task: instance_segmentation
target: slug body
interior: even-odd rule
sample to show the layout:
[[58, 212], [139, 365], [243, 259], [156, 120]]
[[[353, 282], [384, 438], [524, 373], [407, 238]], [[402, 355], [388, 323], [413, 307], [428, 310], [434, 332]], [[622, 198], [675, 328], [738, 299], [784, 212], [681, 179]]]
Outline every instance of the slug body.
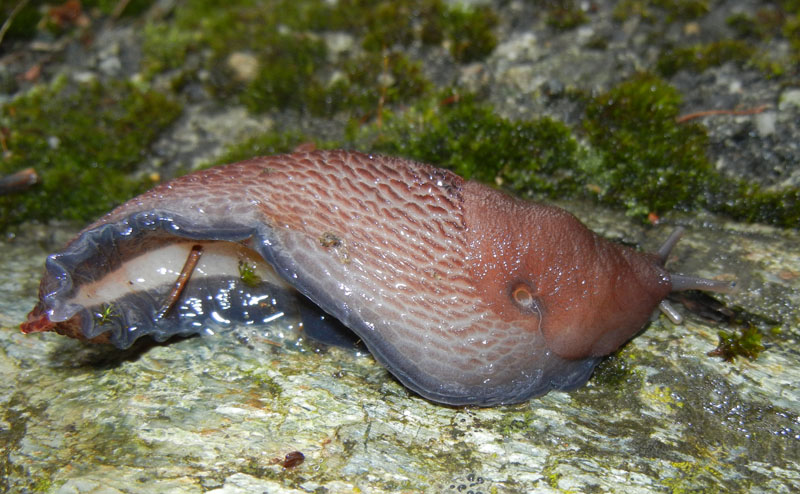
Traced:
[[26, 332], [54, 330], [70, 336], [127, 347], [139, 336], [150, 335], [160, 341], [238, 322], [258, 323], [276, 318], [299, 297], [306, 297], [361, 338], [373, 355], [405, 385], [433, 402], [486, 405], [518, 402], [554, 389], [570, 390], [585, 383], [601, 356], [611, 353], [641, 330], [673, 286], [673, 277], [662, 267], [664, 256], [643, 253], [599, 238], [565, 210], [514, 198], [441, 169], [407, 160], [342, 151], [316, 151], [254, 159], [198, 172], [173, 180], [129, 201], [82, 231], [63, 251], [48, 257], [38, 303], [21, 328]]

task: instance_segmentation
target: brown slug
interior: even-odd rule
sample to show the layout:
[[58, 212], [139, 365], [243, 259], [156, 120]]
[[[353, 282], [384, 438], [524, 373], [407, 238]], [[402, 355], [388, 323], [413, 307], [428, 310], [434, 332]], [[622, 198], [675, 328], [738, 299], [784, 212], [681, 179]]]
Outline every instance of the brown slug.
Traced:
[[613, 352], [644, 328], [657, 306], [678, 318], [663, 299], [672, 291], [690, 289], [727, 291], [731, 284], [668, 273], [662, 265], [680, 233], [674, 234], [656, 254], [642, 253], [596, 236], [571, 214], [559, 208], [515, 198], [442, 169], [403, 159], [343, 151], [315, 151], [254, 159], [192, 173], [159, 186], [123, 204], [82, 231], [62, 251], [48, 257], [38, 303], [21, 327], [24, 333], [53, 330], [69, 336], [126, 347], [145, 334], [162, 341], [174, 335], [199, 333], [237, 323], [251, 324], [272, 321], [288, 311], [314, 305], [352, 330], [376, 357], [403, 384], [431, 401], [457, 405], [490, 405], [519, 402], [555, 389], [568, 390], [584, 385], [600, 358]]

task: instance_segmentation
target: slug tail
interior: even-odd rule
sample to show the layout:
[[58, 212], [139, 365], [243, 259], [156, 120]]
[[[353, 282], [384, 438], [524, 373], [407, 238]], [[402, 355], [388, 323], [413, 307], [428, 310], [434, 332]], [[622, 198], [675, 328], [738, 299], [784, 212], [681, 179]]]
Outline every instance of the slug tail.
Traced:
[[26, 334], [51, 331], [53, 329], [54, 323], [49, 320], [45, 311], [39, 303], [28, 315], [26, 321], [21, 324], [20, 328], [22, 333]]

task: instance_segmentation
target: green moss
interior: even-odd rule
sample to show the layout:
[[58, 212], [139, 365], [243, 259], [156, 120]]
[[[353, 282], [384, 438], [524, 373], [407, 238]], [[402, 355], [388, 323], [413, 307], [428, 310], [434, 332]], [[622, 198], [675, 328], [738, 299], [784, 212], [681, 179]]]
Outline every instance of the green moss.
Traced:
[[738, 357], [744, 357], [754, 361], [764, 349], [761, 334], [757, 328], [751, 325], [740, 329], [736, 332], [718, 331], [719, 341], [718, 347], [707, 354], [710, 356], [717, 356], [728, 362], [735, 360]]
[[276, 398], [281, 396], [283, 392], [283, 388], [272, 378], [265, 374], [264, 369], [258, 368], [251, 371], [243, 371], [241, 372], [249, 378], [253, 384], [259, 387], [259, 391], [267, 394], [271, 398]]
[[[317, 68], [328, 54], [324, 41], [300, 34], [278, 34], [263, 42], [263, 47], [258, 54], [259, 62], [258, 72], [254, 80], [246, 85], [239, 99], [253, 112], [263, 112], [273, 109], [307, 109], [311, 101], [324, 98], [324, 94], [315, 96], [323, 91], [324, 83], [316, 74]], [[236, 91], [235, 87], [239, 85], [231, 76], [215, 88], [218, 96], [224, 97], [226, 90]]]
[[[267, 57], [265, 64], [261, 66], [255, 79], [244, 86], [238, 98], [253, 112], [264, 112], [274, 109], [293, 109], [307, 111], [315, 115], [329, 115], [345, 110], [359, 115], [373, 113], [382, 104], [387, 105], [415, 99], [426, 91], [430, 85], [422, 74], [421, 64], [411, 61], [401, 53], [387, 53], [367, 52], [356, 57], [349, 58], [341, 63], [336, 77], [332, 82], [324, 81], [317, 67], [327, 52], [325, 44], [312, 38], [280, 36], [281, 41], [272, 43], [276, 55]], [[226, 97], [225, 92], [236, 93], [238, 84], [228, 78], [222, 85], [216, 88], [217, 96]]]
[[[726, 23], [739, 39], [743, 39], [756, 46], [751, 52], [750, 63], [770, 77], [777, 77], [789, 73], [795, 73], [800, 60], [800, 3], [792, 0], [775, 0], [765, 2], [757, 9], [753, 15], [742, 13], [733, 14], [726, 19]], [[766, 42], [782, 38], [788, 40], [790, 47], [789, 57], [776, 58], [771, 50], [772, 46], [765, 43], [759, 46], [756, 42]]]
[[790, 187], [780, 190], [766, 190], [756, 184], [743, 181], [730, 181], [721, 184], [719, 188], [706, 196], [708, 207], [715, 211], [724, 213], [738, 220], [773, 224], [787, 228], [796, 228], [800, 223], [800, 187]]
[[650, 0], [652, 4], [666, 11], [670, 20], [676, 19], [683, 20], [689, 20], [698, 18], [710, 11], [710, 4], [711, 0]]
[[623, 350], [623, 351], [613, 354], [600, 362], [596, 368], [592, 376], [592, 382], [599, 386], [613, 388], [623, 388], [625, 384], [635, 380], [641, 381], [643, 378], [636, 370], [636, 366], [630, 354]]
[[342, 76], [327, 88], [308, 94], [309, 108], [314, 114], [323, 115], [348, 110], [361, 118], [365, 116], [375, 117], [383, 105], [391, 105], [414, 100], [421, 96], [430, 88], [430, 83], [423, 77], [421, 64], [414, 62], [401, 53], [367, 53], [345, 61], [342, 65]]
[[711, 464], [701, 463], [694, 461], [675, 461], [671, 463], [676, 472], [675, 477], [668, 477], [661, 479], [661, 484], [667, 488], [672, 494], [685, 494], [697, 492], [697, 485], [704, 485], [709, 487], [702, 491], [712, 494], [712, 493], [725, 492], [729, 490], [722, 486], [723, 474], [715, 467], [716, 461], [711, 459]]
[[676, 122], [682, 98], [677, 90], [662, 80], [649, 74], [639, 74], [593, 99], [587, 106], [584, 128], [591, 144], [599, 154], [599, 159], [582, 161], [589, 167], [582, 171], [589, 190], [605, 203], [624, 206], [630, 214], [644, 218], [650, 212], [661, 214], [671, 210], [704, 207], [740, 220], [757, 221], [789, 227], [796, 226], [800, 220], [800, 190], [793, 188], [767, 191], [755, 184], [724, 177], [718, 174], [706, 156], [707, 138], [704, 128], [698, 124]]
[[[50, 20], [48, 13], [51, 9], [56, 8], [66, 2], [62, 1], [55, 2], [51, 0], [31, 0], [18, 11], [12, 21], [3, 39], [10, 40], [24, 40], [32, 38], [43, 28], [56, 34], [75, 27], [71, 24], [67, 26], [57, 25]], [[83, 0], [79, 7], [82, 12], [92, 14], [98, 13], [105, 16], [114, 13], [120, 2], [119, 0]], [[146, 11], [156, 0], [131, 0], [119, 15], [126, 16], [136, 16]], [[21, 1], [19, 0], [0, 1], [0, 22], [5, 22], [11, 13]]]
[[639, 74], [593, 99], [587, 107], [584, 125], [589, 141], [602, 155], [595, 169], [585, 170], [588, 179], [592, 181], [591, 188], [600, 199], [611, 204], [623, 204], [631, 214], [644, 216], [650, 212], [660, 213], [677, 208], [686, 208], [702, 203], [709, 183], [716, 180], [717, 176], [706, 156], [707, 137], [704, 129], [696, 124], [676, 124], [681, 98], [677, 90], [662, 80], [649, 74]]
[[263, 156], [290, 152], [299, 145], [306, 142], [311, 142], [311, 139], [299, 132], [291, 131], [284, 132], [269, 132], [249, 138], [242, 142], [229, 146], [224, 154], [213, 162], [206, 166], [236, 162], [256, 156]]
[[496, 27], [498, 20], [496, 15], [488, 6], [480, 6], [470, 9], [465, 7], [455, 6], [444, 13], [442, 22], [443, 30], [450, 42], [450, 52], [457, 62], [469, 62], [481, 59], [490, 54], [497, 44], [497, 40], [492, 30]]
[[655, 20], [655, 16], [650, 9], [646, 0], [620, 0], [613, 9], [612, 16], [618, 22], [623, 22], [632, 17], [636, 16], [648, 22], [652, 22]]
[[176, 23], [147, 23], [143, 28], [142, 51], [143, 55], [142, 64], [142, 72], [147, 78], [152, 78], [155, 74], [180, 67], [185, 63], [188, 53], [197, 47], [201, 37], [197, 32], [176, 27]]
[[546, 118], [523, 121], [514, 121], [497, 116], [489, 107], [469, 95], [450, 100], [453, 96], [443, 93], [438, 96], [421, 102], [404, 113], [386, 113], [382, 127], [361, 128], [350, 136], [352, 141], [364, 143], [362, 147], [383, 153], [403, 156], [449, 168], [464, 177], [491, 183], [499, 183], [519, 191], [545, 191], [564, 190], [574, 185], [569, 176], [569, 170], [576, 167], [580, 149], [565, 124]]
[[290, 42], [305, 35], [302, 31], [293, 28], [307, 17], [307, 6], [320, 4], [320, 1], [298, 2], [275, 0], [259, 4], [246, 0], [230, 1], [224, 8], [212, 0], [199, 0], [182, 4], [173, 11], [173, 16], [166, 22], [151, 23], [146, 26], [143, 44], [144, 65], [148, 68], [150, 73], [166, 70], [184, 68], [186, 57], [191, 53], [204, 58], [206, 69], [225, 69], [227, 56], [234, 52], [248, 52], [258, 56], [263, 50], [266, 63], [270, 61], [270, 55], [287, 56], [278, 49], [285, 49]]
[[[406, 47], [417, 41], [427, 45], [438, 44], [447, 39], [450, 43], [452, 56], [458, 61], [468, 62], [488, 55], [497, 43], [492, 30], [497, 25], [497, 15], [487, 6], [470, 7], [459, 5], [450, 6], [441, 0], [406, 0], [384, 1], [364, 0], [340, 0], [331, 10], [328, 23], [316, 27], [344, 30], [358, 34], [362, 40], [362, 45], [366, 50], [378, 52], [398, 46]], [[415, 22], [398, 22], [398, 19], [407, 19]]]
[[41, 182], [25, 192], [0, 197], [0, 229], [28, 220], [44, 221], [57, 219], [86, 221], [103, 213], [151, 185], [146, 180], [129, 177], [143, 157], [145, 149], [158, 133], [178, 116], [181, 107], [157, 92], [139, 89], [130, 83], [118, 82], [102, 85], [96, 82], [74, 86], [61, 79], [51, 85], [40, 87], [4, 105], [0, 114], [0, 123], [10, 131], [6, 138], [7, 153], [0, 165], [0, 174], [7, 174], [28, 167], [35, 167]]
[[53, 485], [52, 479], [48, 477], [41, 477], [35, 481], [32, 487], [32, 492], [39, 492], [44, 493], [51, 492]]
[[793, 53], [795, 63], [800, 63], [800, 8], [797, 6], [798, 2], [795, 2], [794, 11], [792, 14], [787, 13], [787, 18], [781, 29], [783, 36], [789, 40]]
[[[362, 46], [366, 49], [372, 51], [379, 51], [396, 46], [408, 46], [418, 37], [412, 22], [407, 22], [413, 19], [419, 19], [423, 23], [422, 32], [430, 31], [433, 27], [428, 25], [431, 21], [431, 14], [435, 17], [441, 15], [443, 9], [440, 2], [398, 1], [343, 0], [338, 2], [333, 12], [333, 22], [332, 27], [337, 27], [360, 34], [362, 38]], [[398, 21], [400, 18], [406, 22]]]
[[726, 19], [726, 24], [740, 37], [761, 40], [767, 40], [776, 36], [784, 36], [791, 42], [798, 40], [793, 34], [793, 27], [798, 21], [798, 15], [800, 15], [800, 4], [792, 0], [769, 0], [764, 2], [752, 15], [740, 12], [733, 14]]
[[726, 19], [726, 25], [735, 32], [738, 38], [755, 38], [759, 39], [764, 37], [765, 33], [761, 27], [752, 16], [742, 13], [734, 13]]
[[637, 16], [648, 22], [654, 22], [661, 19], [671, 22], [679, 20], [685, 21], [695, 19], [709, 12], [710, 7], [709, 0], [623, 0], [617, 3], [613, 13], [615, 20], [623, 21], [633, 16]]
[[[82, 0], [81, 4], [82, 4], [84, 10], [88, 10], [96, 7], [101, 13], [108, 15], [114, 13], [117, 8], [119, 8], [120, 0]], [[124, 16], [135, 16], [143, 13], [152, 6], [155, 0], [130, 0], [119, 15]]]
[[[176, 81], [198, 80], [196, 67], [184, 67], [187, 60], [199, 61], [211, 77], [205, 83], [220, 100], [238, 100], [255, 112], [292, 109], [328, 116], [340, 112], [376, 116], [378, 107], [397, 104], [409, 104], [430, 89], [420, 62], [404, 54], [406, 48], [417, 43], [425, 45], [447, 43], [454, 58], [461, 63], [487, 56], [497, 43], [492, 31], [498, 18], [488, 7], [450, 7], [441, 0], [409, 0], [391, 1], [343, 0], [333, 3], [322, 0], [303, 1], [273, 0], [256, 4], [250, 1], [238, 0], [227, 4], [225, 9], [216, 8], [213, 2], [191, 2], [176, 10], [169, 23], [151, 23], [145, 27], [144, 65], [147, 76], [174, 69]], [[323, 35], [332, 32], [345, 32], [352, 36], [354, 45], [332, 53]], [[255, 68], [255, 76], [242, 76], [231, 61], [234, 54], [246, 57]], [[410, 18], [414, 22], [396, 22]]]
[[755, 53], [755, 48], [747, 42], [739, 40], [723, 40], [705, 44], [698, 44], [687, 47], [677, 48], [663, 52], [656, 64], [656, 70], [665, 77], [669, 77], [683, 69], [701, 72], [711, 67], [718, 66], [729, 61], [744, 63], [749, 61]]
[[549, 0], [545, 2], [547, 13], [546, 21], [548, 25], [557, 29], [564, 30], [572, 29], [589, 21], [586, 14], [575, 0]]

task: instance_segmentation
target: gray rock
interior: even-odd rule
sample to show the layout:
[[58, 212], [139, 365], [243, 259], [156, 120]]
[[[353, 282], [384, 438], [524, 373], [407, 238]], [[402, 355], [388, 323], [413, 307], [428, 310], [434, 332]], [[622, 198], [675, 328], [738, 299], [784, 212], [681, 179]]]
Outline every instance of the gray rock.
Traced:
[[[793, 492], [800, 486], [800, 400], [796, 384], [800, 379], [796, 349], [800, 316], [800, 236], [793, 232], [699, 217], [682, 220], [690, 230], [668, 265], [673, 271], [738, 278], [741, 291], [721, 299], [725, 304], [778, 321], [779, 335], [763, 327], [766, 350], [754, 361], [739, 359], [731, 364], [705, 355], [717, 345], [716, 331], [732, 327], [708, 322], [683, 310], [687, 321], [677, 327], [661, 316], [619, 353], [586, 387], [570, 393], [553, 393], [520, 405], [483, 409], [442, 407], [410, 394], [370, 357], [351, 350], [319, 347], [298, 337], [287, 320], [270, 327], [239, 327], [211, 336], [185, 339], [162, 345], [139, 345], [126, 352], [82, 343], [54, 334], [21, 335], [16, 328], [34, 302], [37, 274], [46, 254], [69, 233], [25, 232], [1, 246], [0, 363], [0, 401], [5, 412], [0, 427], [5, 487], [13, 493], [33, 489], [65, 493], [148, 492], [355, 492], [558, 492], [563, 490], [633, 492], [722, 489], [728, 492]], [[604, 235], [655, 248], [671, 229], [667, 225], [645, 231], [618, 214], [572, 203], [567, 206]], [[276, 462], [292, 451], [302, 451], [306, 462], [287, 470]]]
[[[584, 203], [561, 204], [606, 237], [655, 249], [677, 223], [689, 229], [667, 265], [674, 271], [737, 280], [741, 290], [718, 300], [754, 321], [766, 348], [757, 359], [726, 362], [706, 355], [718, 345], [718, 330], [739, 330], [728, 322], [711, 322], [680, 307], [686, 322], [676, 326], [661, 316], [600, 368], [588, 385], [571, 393], [552, 393], [519, 405], [484, 409], [444, 407], [410, 394], [367, 354], [305, 342], [287, 319], [265, 327], [237, 327], [211, 336], [140, 345], [126, 351], [90, 345], [53, 334], [22, 335], [17, 328], [34, 304], [45, 255], [58, 250], [79, 227], [29, 225], [0, 243], [0, 492], [110, 493], [383, 492], [492, 493], [555, 492], [800, 492], [800, 263], [798, 231], [738, 223], [700, 213], [671, 217], [668, 224], [645, 228], [618, 213]], [[547, 28], [535, 2], [493, 2], [501, 17], [498, 46], [487, 59], [463, 66], [435, 59], [425, 66], [434, 81], [459, 81], [469, 90], [488, 96], [502, 115], [523, 118], [547, 114], [576, 125], [576, 104], [562, 97], [574, 88], [594, 94], [653, 64], [659, 52], [655, 39], [679, 44], [687, 34], [682, 24], [664, 32], [634, 16], [622, 23], [612, 21], [613, 2], [591, 2], [590, 24], [564, 33]], [[682, 71], [669, 79], [684, 95], [685, 112], [776, 105], [758, 116], [728, 115], [702, 118], [711, 140], [710, 157], [728, 174], [774, 186], [799, 185], [800, 92], [756, 71], [727, 64], [698, 74]], [[189, 168], [220, 155], [228, 144], [275, 125], [273, 117], [249, 115], [243, 107], [218, 108], [201, 85], [191, 82], [182, 94], [188, 100], [182, 118], [157, 141], [142, 168], [168, 174], [178, 166]], [[70, 43], [72, 54], [58, 71], [84, 81], [116, 71], [135, 78], [141, 54], [135, 28], [121, 27], [100, 37], [105, 46], [115, 42], [120, 49], [88, 56], [80, 43]], [[0, 70], [2, 100], [27, 87], [14, 78], [30, 66], [33, 50]], [[279, 125], [333, 136], [343, 122], [314, 120], [285, 112]], [[725, 13], [755, 2], [719, 2], [721, 10], [691, 28], [699, 36], [724, 28]], [[334, 55], [351, 50], [356, 41], [346, 34], [329, 34], [326, 40]], [[304, 463], [286, 470], [278, 462], [293, 450], [304, 453]], [[156, 19], [172, 9], [173, 0], [160, 0], [148, 15]], [[196, 53], [186, 59], [200, 71], [204, 66]], [[591, 37], [608, 45], [592, 49]], [[442, 49], [431, 49], [436, 58], [447, 57]]]

